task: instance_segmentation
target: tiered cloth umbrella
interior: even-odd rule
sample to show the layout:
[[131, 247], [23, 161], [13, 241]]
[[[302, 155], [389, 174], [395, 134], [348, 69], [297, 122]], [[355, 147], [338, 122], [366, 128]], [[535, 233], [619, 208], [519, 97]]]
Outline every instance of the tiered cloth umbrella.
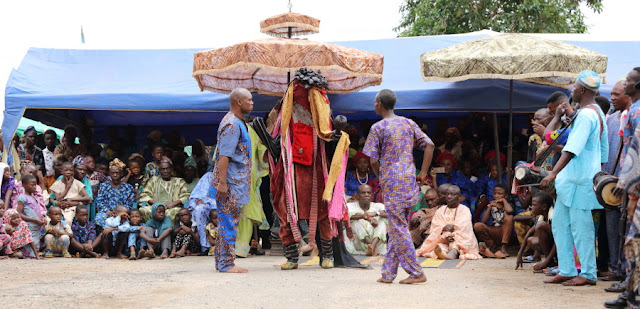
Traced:
[[[604, 81], [607, 64], [607, 56], [586, 49], [562, 42], [521, 34], [501, 34], [494, 36], [468, 41], [437, 50], [421, 54], [421, 67], [422, 75], [425, 81], [455, 82], [470, 79], [505, 79], [510, 80], [510, 97], [509, 112], [510, 116], [507, 167], [512, 165], [512, 132], [513, 80], [531, 82], [559, 87], [567, 89], [572, 87], [578, 74], [584, 70], [592, 70], [601, 76]], [[496, 153], [499, 153], [496, 116], [494, 113], [494, 132], [496, 147]], [[499, 161], [498, 160], [499, 174], [501, 171]]]
[[201, 90], [206, 90], [223, 93], [228, 93], [239, 86], [265, 95], [282, 96], [286, 90], [292, 73], [303, 66], [320, 72], [328, 79], [329, 93], [338, 94], [352, 93], [369, 86], [379, 85], [382, 81], [383, 59], [382, 55], [338, 45], [301, 39], [291, 39], [291, 35], [299, 35], [318, 32], [319, 20], [302, 14], [287, 13], [267, 19], [261, 23], [262, 32], [275, 36], [288, 36], [241, 43], [227, 47], [195, 53], [193, 73]]

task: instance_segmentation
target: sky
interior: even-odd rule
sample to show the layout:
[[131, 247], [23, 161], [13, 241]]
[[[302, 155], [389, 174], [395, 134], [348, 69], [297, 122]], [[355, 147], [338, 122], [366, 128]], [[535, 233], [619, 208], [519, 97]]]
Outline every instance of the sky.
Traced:
[[[215, 48], [240, 42], [267, 37], [258, 30], [260, 20], [288, 11], [288, 0], [237, 0], [231, 1], [209, 0], [152, 1], [148, 0], [112, 0], [108, 1], [86, 0], [5, 0], [0, 2], [0, 85], [5, 85], [11, 69], [17, 67], [29, 47], [108, 49]], [[404, 0], [291, 0], [293, 12], [305, 14], [321, 19], [320, 33], [310, 36], [310, 39], [321, 41], [339, 41], [393, 38], [397, 34], [392, 30], [400, 21], [399, 7]], [[640, 31], [628, 30], [640, 11], [640, 0], [603, 0], [604, 10], [600, 15], [584, 9], [592, 38], [607, 40], [640, 40]], [[86, 45], [80, 43], [80, 26], [84, 29]], [[0, 109], [4, 111], [4, 96], [0, 100]]]

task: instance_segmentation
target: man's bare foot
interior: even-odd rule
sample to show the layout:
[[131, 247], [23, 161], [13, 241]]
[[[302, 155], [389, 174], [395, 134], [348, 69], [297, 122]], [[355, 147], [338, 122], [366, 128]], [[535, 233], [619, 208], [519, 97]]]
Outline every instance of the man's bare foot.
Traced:
[[393, 283], [393, 280], [386, 279], [381, 277], [381, 278], [378, 279], [377, 282], [382, 283], [390, 284]]
[[185, 257], [186, 255], [185, 250], [182, 250], [182, 249], [178, 251], [177, 250], [176, 255], [178, 257]]
[[421, 276], [414, 278], [410, 277], [402, 280], [398, 283], [402, 284], [407, 284], [422, 283], [427, 281], [427, 279], [425, 275], [423, 273]]
[[374, 249], [372, 245], [371, 244], [367, 244], [367, 247], [365, 253], [368, 256], [372, 256], [374, 251]]
[[175, 258], [176, 256], [176, 252], [174, 251], [172, 252], [171, 253], [169, 257], [170, 258]]
[[226, 271], [225, 273], [247, 273], [248, 271], [247, 269], [236, 266], [233, 266], [233, 267]]
[[434, 249], [434, 252], [438, 258], [439, 259], [443, 260], [447, 260], [448, 259], [445, 253], [443, 252], [441, 247], [440, 246], [436, 246]]
[[142, 249], [141, 248], [137, 256], [138, 259], [143, 259], [141, 258], [145, 257], [146, 250]]

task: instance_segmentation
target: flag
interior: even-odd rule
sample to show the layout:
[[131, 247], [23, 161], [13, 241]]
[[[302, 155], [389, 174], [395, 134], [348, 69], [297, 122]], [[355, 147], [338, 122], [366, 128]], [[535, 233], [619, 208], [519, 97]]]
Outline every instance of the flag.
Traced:
[[85, 44], [85, 39], [82, 25], [81, 28], [81, 43], [84, 44]]

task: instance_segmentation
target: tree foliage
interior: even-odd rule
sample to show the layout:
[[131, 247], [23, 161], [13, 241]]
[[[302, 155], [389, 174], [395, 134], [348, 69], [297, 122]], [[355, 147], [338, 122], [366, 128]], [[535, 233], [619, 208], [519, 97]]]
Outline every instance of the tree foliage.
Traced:
[[587, 29], [584, 20], [584, 15], [580, 8], [580, 3], [585, 3], [589, 9], [599, 13], [602, 9], [601, 0], [406, 0], [400, 8], [402, 15], [402, 20], [399, 26], [393, 29], [401, 36], [413, 36], [464, 33], [487, 29], [499, 32], [535, 33], [584, 33]]

